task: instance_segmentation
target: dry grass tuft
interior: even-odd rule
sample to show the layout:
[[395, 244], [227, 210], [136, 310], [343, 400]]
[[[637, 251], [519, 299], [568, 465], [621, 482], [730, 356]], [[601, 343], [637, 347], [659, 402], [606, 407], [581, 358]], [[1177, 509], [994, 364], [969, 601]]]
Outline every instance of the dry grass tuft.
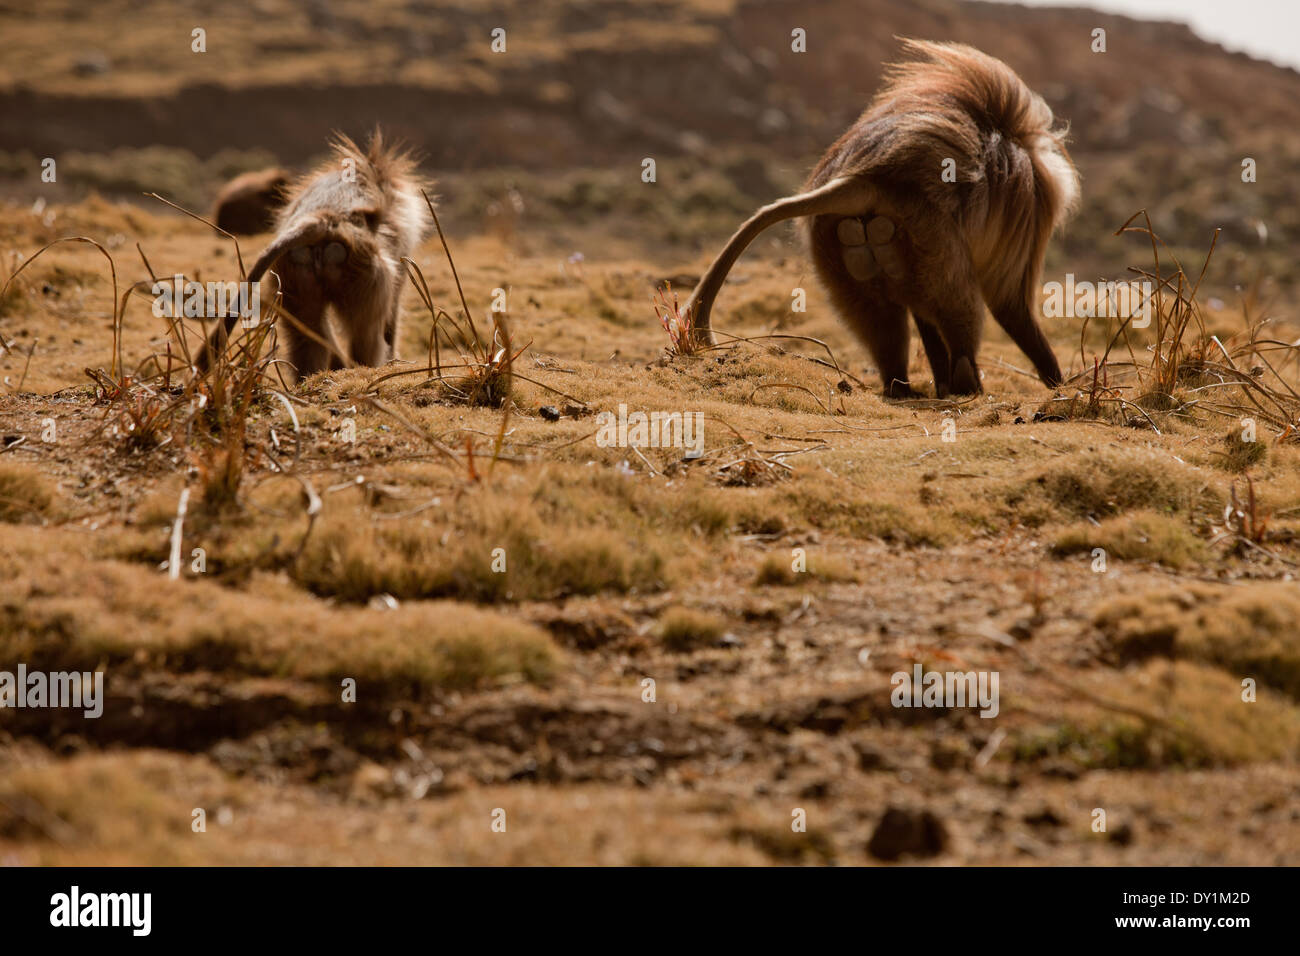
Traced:
[[811, 579], [829, 582], [848, 582], [857, 580], [857, 575], [849, 565], [842, 560], [822, 554], [807, 555], [807, 566], [805, 571], [794, 571], [793, 559], [789, 554], [773, 553], [766, 555], [755, 576], [755, 586], [787, 586], [796, 584], [805, 579]]
[[42, 551], [41, 539], [20, 537], [8, 540], [0, 571], [9, 584], [0, 602], [0, 652], [8, 659], [39, 661], [50, 669], [94, 670], [106, 664], [113, 674], [163, 668], [173, 672], [208, 671], [289, 677], [333, 683], [348, 677], [379, 691], [424, 694], [441, 689], [466, 688], [514, 674], [533, 681], [547, 681], [560, 667], [561, 656], [545, 633], [523, 621], [455, 603], [409, 603], [392, 610], [338, 608], [307, 595], [291, 600], [231, 591], [205, 580], [162, 583], [156, 571], [110, 561], [90, 561], [71, 551]]
[[1222, 438], [1223, 452], [1215, 452], [1213, 459], [1217, 465], [1230, 472], [1242, 473], [1253, 467], [1261, 464], [1266, 460], [1268, 452], [1267, 444], [1260, 441], [1244, 441], [1239, 431], [1233, 430]]
[[726, 629], [726, 620], [716, 614], [683, 607], [672, 607], [662, 614], [655, 629], [655, 636], [662, 645], [671, 651], [685, 653], [718, 644]]
[[1182, 568], [1202, 564], [1210, 555], [1205, 543], [1195, 536], [1182, 520], [1162, 514], [1140, 511], [1104, 520], [1097, 525], [1086, 522], [1073, 525], [1058, 534], [1052, 546], [1053, 553], [1060, 555], [1089, 553], [1096, 548], [1103, 548], [1110, 558], [1139, 561], [1154, 561], [1173, 568]]
[[0, 464], [0, 522], [16, 523], [21, 522], [40, 522], [52, 515], [55, 498], [54, 493], [46, 479], [35, 469], [17, 465]]
[[[661, 588], [668, 563], [663, 553], [650, 541], [632, 542], [618, 534], [596, 529], [547, 530], [534, 514], [520, 507], [482, 514], [482, 521], [453, 535], [417, 524], [358, 525], [331, 517], [307, 545], [293, 572], [295, 579], [314, 593], [352, 602], [364, 602], [376, 594], [388, 593], [400, 598], [452, 597], [476, 601], [517, 601], [634, 590], [651, 591]], [[505, 571], [493, 570], [503, 562]]]
[[1117, 674], [1091, 675], [1090, 685], [1118, 706], [1151, 715], [1148, 719], [1075, 701], [1064, 705], [1065, 719], [1048, 727], [1039, 726], [1018, 731], [1011, 753], [1020, 762], [1065, 761], [1080, 769], [1151, 770], [1166, 767], [1199, 768], [1291, 759], [1300, 747], [1300, 709], [1294, 702], [1275, 698], [1249, 703], [1242, 701], [1240, 681], [1231, 675], [1197, 663], [1153, 661]]
[[202, 760], [139, 751], [129, 755], [92, 755], [50, 766], [17, 767], [0, 781], [0, 840], [38, 842], [101, 864], [123, 863], [144, 846], [152, 860], [160, 864], [178, 864], [190, 860], [187, 848], [194, 799], [187, 800], [180, 794], [222, 790], [219, 772]]
[[1108, 447], [1049, 466], [1012, 494], [1010, 503], [1017, 503], [1037, 492], [1042, 493], [1057, 511], [1071, 515], [1101, 518], [1137, 509], [1151, 510], [1168, 514], [1212, 513], [1221, 500], [1208, 477], [1195, 467], [1180, 462], [1167, 452], [1141, 447], [1120, 448]]
[[672, 290], [670, 282], [665, 282], [664, 287], [657, 290], [653, 303], [655, 314], [669, 339], [667, 350], [670, 355], [683, 357], [695, 355], [705, 349], [694, 336], [692, 315], [683, 311], [676, 294]]
[[1225, 669], [1239, 682], [1248, 676], [1300, 700], [1300, 639], [1294, 623], [1300, 619], [1300, 599], [1291, 585], [1279, 583], [1239, 584], [1229, 589], [1212, 589], [1204, 585], [1112, 600], [1099, 609], [1095, 619], [1114, 647], [1124, 657], [1162, 653], [1212, 664]]

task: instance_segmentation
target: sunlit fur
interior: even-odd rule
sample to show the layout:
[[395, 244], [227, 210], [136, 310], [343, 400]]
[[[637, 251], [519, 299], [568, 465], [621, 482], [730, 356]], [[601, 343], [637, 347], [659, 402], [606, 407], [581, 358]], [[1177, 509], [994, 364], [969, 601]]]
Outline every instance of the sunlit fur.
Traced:
[[[1054, 129], [1051, 109], [1002, 62], [964, 45], [906, 41], [905, 48], [918, 59], [889, 67], [885, 84], [864, 114], [824, 155], [801, 194], [766, 206], [736, 233], [701, 281], [687, 308], [694, 311], [700, 339], [709, 339], [709, 310], [727, 271], [741, 250], [763, 229], [781, 220], [804, 215], [815, 267], [840, 315], [872, 352], [889, 395], [912, 395], [908, 380], [909, 310], [916, 321], [940, 395], [980, 391], [976, 360], [985, 304], [1051, 387], [1061, 383], [1060, 368], [1034, 317], [1043, 256], [1051, 233], [1076, 207], [1079, 195], [1078, 175], [1064, 147], [1064, 129]], [[901, 275], [855, 279], [846, 269], [836, 229], [842, 218], [884, 216], [898, 227], [890, 248], [901, 259]], [[944, 182], [945, 160], [952, 160], [956, 182]]]
[[[347, 364], [380, 365], [396, 356], [400, 298], [406, 275], [400, 258], [411, 256], [430, 227], [430, 215], [424, 201], [414, 161], [401, 150], [386, 146], [377, 131], [364, 151], [346, 136], [338, 135], [332, 143], [334, 157], [289, 187], [286, 204], [277, 216], [275, 237], [251, 269], [247, 281], [256, 283], [269, 271], [278, 276], [283, 308], [295, 321], [280, 319], [277, 330], [285, 346], [286, 356], [300, 377]], [[330, 328], [330, 317], [345, 341], [338, 343]], [[211, 346], [220, 348], [225, 343], [220, 328]], [[274, 283], [262, 292], [275, 292]]]

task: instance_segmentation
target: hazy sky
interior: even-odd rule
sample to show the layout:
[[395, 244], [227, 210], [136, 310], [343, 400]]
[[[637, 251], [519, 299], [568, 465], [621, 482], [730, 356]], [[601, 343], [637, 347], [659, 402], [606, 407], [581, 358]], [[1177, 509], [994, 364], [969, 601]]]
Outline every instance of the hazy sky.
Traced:
[[1181, 21], [1189, 24], [1198, 35], [1225, 47], [1300, 70], [1300, 0], [1011, 0], [1029, 5], [1085, 7], [1123, 14], [1137, 18]]

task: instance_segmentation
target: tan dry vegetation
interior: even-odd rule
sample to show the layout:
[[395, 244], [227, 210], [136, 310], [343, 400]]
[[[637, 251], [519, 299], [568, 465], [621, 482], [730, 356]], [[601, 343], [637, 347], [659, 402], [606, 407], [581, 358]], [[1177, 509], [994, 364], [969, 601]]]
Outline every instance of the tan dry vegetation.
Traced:
[[1157, 590], [1138, 599], [1126, 598], [1109, 602], [1098, 610], [1097, 619], [1118, 653], [1126, 657], [1158, 653], [1215, 664], [1242, 678], [1252, 678], [1260, 684], [1300, 700], [1300, 637], [1294, 627], [1300, 613], [1300, 601], [1291, 583], [1257, 583], [1222, 591], [1200, 584], [1177, 590]]
[[1241, 702], [1241, 684], [1231, 673], [1192, 663], [1155, 662], [1122, 671], [1118, 676], [1093, 674], [1080, 685], [1110, 706], [1099, 707], [1083, 701], [1066, 705], [1063, 719], [1048, 732], [1036, 728], [1018, 733], [1014, 751], [1019, 761], [1055, 758], [1082, 768], [1149, 769], [1165, 766], [1193, 767], [1291, 761], [1300, 747], [1300, 708], [1291, 700], [1276, 697], [1248, 705]]
[[40, 522], [51, 512], [54, 501], [54, 495], [48, 484], [36, 470], [29, 467], [0, 464], [0, 522]]
[[[917, 847], [903, 858], [949, 862], [1260, 862], [1225, 794], [1282, 792], [1300, 778], [1300, 730], [1287, 626], [1300, 484], [1296, 447], [1267, 422], [1244, 473], [1224, 465], [1226, 418], [1196, 411], [1192, 380], [1170, 410], [1035, 419], [1048, 395], [1017, 371], [1013, 347], [991, 332], [984, 359], [986, 395], [966, 402], [890, 402], [815, 288], [806, 314], [785, 313], [803, 264], [762, 254], [742, 261], [720, 304], [720, 327], [756, 338], [690, 357], [669, 357], [649, 301], [663, 270], [697, 270], [703, 262], [590, 258], [579, 273], [475, 235], [452, 240], [462, 283], [481, 326], [491, 288], [509, 288], [509, 336], [519, 354], [502, 436], [503, 409], [468, 405], [426, 374], [429, 312], [408, 292], [401, 350], [409, 365], [321, 374], [291, 394], [297, 427], [281, 401], [260, 393], [241, 431], [178, 415], [148, 442], [133, 441], [121, 399], [88, 385], [83, 368], [110, 368], [112, 312], [104, 259], [92, 246], [61, 245], [30, 266], [0, 321], [14, 347], [0, 356], [0, 435], [26, 439], [5, 452], [0, 477], [27, 509], [0, 522], [0, 661], [106, 671], [109, 700], [101, 722], [16, 712], [0, 718], [0, 851], [35, 862], [235, 862], [806, 863], [879, 861], [869, 848], [887, 806], [929, 809], [942, 823], [942, 848]], [[60, 221], [85, 221], [138, 239], [159, 274], [231, 275], [234, 251], [193, 222], [98, 203], [57, 209]], [[920, 661], [928, 668], [1000, 671], [1001, 715], [891, 708], [889, 676]], [[705, 454], [597, 446], [597, 412], [628, 409], [702, 412]], [[145, 356], [166, 348], [166, 327], [134, 299], [121, 318], [124, 364], [150, 382]], [[457, 293], [434, 239], [417, 256], [434, 302], [454, 312]], [[192, 488], [179, 582], [161, 570], [182, 488]], [[1265, 812], [1277, 861], [1296, 861], [1300, 836], [1281, 803]], [[232, 448], [242, 449], [222, 506], [199, 493]], [[1259, 532], [1249, 543], [1226, 508], [1245, 494], [1249, 474]], [[1088, 814], [1102, 804], [1131, 824], [1124, 839], [1091, 832]], [[122, 284], [145, 277], [131, 242], [112, 246]], [[1067, 362], [1078, 334], [1060, 319], [1047, 328]], [[489, 840], [494, 807], [508, 810], [510, 838]], [[93, 813], [75, 795], [92, 783], [109, 796]], [[789, 832], [793, 806], [810, 809], [809, 834]], [[189, 830], [193, 807], [209, 807], [208, 834]], [[1242, 703], [1240, 680], [1257, 677], [1261, 699]], [[358, 680], [357, 705], [339, 701], [344, 678]], [[1094, 547], [1108, 550], [1107, 573], [1090, 570]], [[57, 421], [58, 441], [39, 441], [44, 419]], [[825, 341], [764, 338], [776, 329]]]
[[1185, 522], [1162, 514], [1146, 512], [1135, 512], [1116, 518], [1110, 518], [1098, 524], [1081, 523], [1068, 527], [1058, 535], [1051, 548], [1055, 554], [1091, 553], [1097, 548], [1102, 548], [1106, 554], [1122, 560], [1159, 562], [1173, 568], [1188, 567], [1202, 563], [1207, 557], [1205, 543], [1190, 530]]
[[92, 670], [105, 666], [120, 674], [141, 673], [155, 668], [182, 673], [196, 670], [295, 678], [337, 687], [346, 677], [375, 689], [422, 695], [438, 689], [472, 687], [504, 676], [545, 682], [561, 667], [561, 658], [548, 636], [531, 625], [478, 609], [449, 602], [409, 603], [381, 614], [334, 607], [288, 588], [267, 589], [266, 593], [238, 593], [201, 579], [159, 589], [157, 572], [147, 566], [84, 558], [71, 534], [38, 537], [13, 531], [5, 533], [0, 567], [7, 583], [0, 626], [7, 655], [55, 670]]

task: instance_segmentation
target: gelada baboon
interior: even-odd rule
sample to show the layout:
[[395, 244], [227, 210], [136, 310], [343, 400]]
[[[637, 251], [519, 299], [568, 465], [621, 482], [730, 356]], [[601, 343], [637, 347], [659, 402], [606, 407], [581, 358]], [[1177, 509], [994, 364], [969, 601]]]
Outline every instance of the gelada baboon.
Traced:
[[282, 168], [275, 167], [241, 174], [228, 182], [220, 191], [214, 203], [213, 218], [218, 228], [236, 235], [249, 235], [269, 231], [274, 224], [276, 212], [285, 202], [284, 191], [290, 181], [287, 173]]
[[1078, 175], [1064, 147], [1065, 129], [1054, 129], [1051, 109], [1004, 63], [965, 45], [905, 41], [906, 50], [921, 58], [889, 67], [884, 87], [853, 127], [831, 146], [810, 177], [805, 191], [760, 208], [732, 237], [701, 280], [687, 305], [699, 342], [712, 343], [709, 310], [727, 274], [742, 251], [767, 227], [790, 218], [805, 217], [814, 265], [839, 314], [869, 349], [880, 371], [887, 396], [914, 396], [908, 380], [909, 309], [916, 323], [940, 397], [981, 391], [976, 361], [985, 303], [1001, 326], [1032, 361], [1042, 381], [1052, 388], [1062, 383], [1060, 367], [1034, 316], [1042, 262], [1049, 236], [1078, 203]]
[[[281, 319], [277, 324], [287, 357], [301, 378], [322, 370], [344, 367], [344, 355], [353, 364], [375, 366], [395, 358], [400, 300], [405, 274], [400, 258], [411, 256], [432, 224], [413, 159], [402, 150], [386, 145], [377, 130], [364, 151], [341, 133], [332, 142], [334, 157], [291, 186], [277, 220], [275, 237], [258, 258], [246, 280], [257, 283], [269, 269], [278, 275], [283, 309], [312, 334], [305, 334], [295, 323]], [[199, 362], [200, 371], [206, 370], [212, 350], [222, 349], [236, 319], [228, 318], [214, 334]], [[330, 331], [331, 315], [345, 341], [340, 345]]]

